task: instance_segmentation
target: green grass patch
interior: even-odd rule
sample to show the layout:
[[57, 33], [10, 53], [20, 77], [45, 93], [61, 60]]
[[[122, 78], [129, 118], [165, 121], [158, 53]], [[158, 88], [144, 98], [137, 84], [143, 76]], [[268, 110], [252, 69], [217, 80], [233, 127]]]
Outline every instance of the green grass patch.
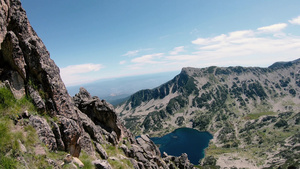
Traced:
[[111, 168], [118, 169], [132, 169], [133, 167], [133, 166], [130, 161], [130, 160], [127, 159], [115, 160], [108, 159], [109, 164], [113, 167]]
[[211, 155], [213, 156], [222, 154], [227, 153], [232, 153], [238, 151], [238, 149], [236, 148], [227, 148], [217, 147], [216, 145], [212, 144], [206, 149], [205, 150], [205, 156], [209, 156]]
[[15, 99], [12, 93], [8, 88], [4, 87], [0, 88], [0, 116], [8, 116], [12, 119], [16, 119], [23, 111], [27, 110], [32, 113], [32, 112], [36, 112], [36, 108], [35, 107], [32, 103], [30, 99], [26, 97], [26, 96], [20, 99]]
[[249, 114], [244, 118], [247, 120], [253, 120], [257, 119], [262, 116], [269, 115], [274, 115], [277, 113], [270, 111], [266, 112], [263, 112], [251, 114]]
[[79, 158], [84, 165], [83, 169], [94, 169], [95, 167], [92, 163], [92, 162], [91, 158], [92, 159], [87, 153], [82, 150]]
[[11, 152], [12, 156], [15, 156], [19, 151], [19, 146], [18, 139], [24, 140], [22, 138], [23, 136], [21, 132], [15, 132], [17, 133], [11, 132], [12, 122], [11, 120], [6, 118], [7, 119], [1, 119], [0, 122], [0, 154], [5, 155], [9, 152]]

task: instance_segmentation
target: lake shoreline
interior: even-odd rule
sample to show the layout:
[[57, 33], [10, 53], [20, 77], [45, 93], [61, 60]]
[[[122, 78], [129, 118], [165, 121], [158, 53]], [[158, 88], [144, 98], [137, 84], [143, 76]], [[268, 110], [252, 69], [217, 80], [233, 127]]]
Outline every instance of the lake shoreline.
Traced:
[[161, 137], [154, 137], [150, 138], [155, 144], [159, 145], [159, 150], [160, 148], [161, 153], [165, 152], [170, 155], [179, 156], [183, 153], [187, 153], [190, 160], [195, 166], [199, 163], [199, 160], [205, 157], [205, 150], [209, 145], [210, 140], [214, 137], [213, 136], [210, 132], [204, 131], [200, 131], [192, 128], [188, 128], [184, 127], [185, 128], [179, 128], [170, 133], [167, 134]]

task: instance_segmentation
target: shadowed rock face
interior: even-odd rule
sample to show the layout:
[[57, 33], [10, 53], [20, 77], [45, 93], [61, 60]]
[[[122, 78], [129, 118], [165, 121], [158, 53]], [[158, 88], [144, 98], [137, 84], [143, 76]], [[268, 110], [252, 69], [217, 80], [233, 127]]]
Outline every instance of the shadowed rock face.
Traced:
[[31, 26], [19, 0], [0, 0], [0, 42], [1, 46], [0, 57], [0, 81], [8, 81], [16, 98], [20, 98], [26, 95], [31, 96], [34, 103], [40, 111], [47, 111], [50, 116], [57, 116], [63, 119], [67, 118], [69, 120], [61, 120], [63, 126], [70, 126], [70, 124], [74, 124], [67, 132], [63, 132], [62, 135], [66, 150], [70, 151], [72, 149], [75, 155], [80, 153], [75, 151], [80, 149], [76, 143], [81, 134], [82, 129], [78, 119], [77, 114], [74, 110], [74, 105], [59, 74], [59, 69], [50, 58], [50, 55], [42, 41], [37, 35]]
[[109, 132], [110, 132], [114, 131], [117, 135], [118, 139], [120, 138], [121, 134], [121, 130], [119, 126], [117, 124], [117, 116], [112, 105], [103, 100], [101, 100], [97, 97], [91, 97], [90, 93], [85, 89], [81, 87], [79, 93], [74, 96], [73, 99], [75, 103], [75, 105], [93, 121], [97, 124], [104, 128]]

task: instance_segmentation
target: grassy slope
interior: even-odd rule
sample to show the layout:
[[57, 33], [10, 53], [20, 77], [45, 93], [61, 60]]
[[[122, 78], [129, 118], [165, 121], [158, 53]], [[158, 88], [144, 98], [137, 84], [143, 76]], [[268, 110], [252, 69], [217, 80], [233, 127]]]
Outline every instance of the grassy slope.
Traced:
[[[11, 169], [17, 168], [20, 169], [28, 167], [33, 168], [53, 168], [53, 165], [49, 164], [48, 160], [50, 159], [63, 164], [63, 160], [67, 153], [62, 151], [52, 152], [48, 150], [47, 146], [42, 143], [38, 138], [37, 134], [35, 130], [32, 126], [28, 124], [28, 119], [22, 118], [21, 119], [21, 115], [24, 111], [28, 111], [30, 115], [38, 115], [37, 111], [31, 101], [26, 97], [16, 100], [10, 90], [5, 87], [0, 87], [0, 168]], [[80, 157], [80, 160], [85, 164], [84, 168], [91, 169], [95, 167], [92, 165], [90, 156], [83, 152]], [[41, 147], [45, 150], [45, 154], [35, 154], [36, 147]], [[48, 116], [47, 117], [44, 113], [43, 117], [50, 121], [54, 120]], [[68, 164], [63, 166], [63, 168], [68, 168], [72, 166]], [[26, 150], [22, 149], [24, 146]]]

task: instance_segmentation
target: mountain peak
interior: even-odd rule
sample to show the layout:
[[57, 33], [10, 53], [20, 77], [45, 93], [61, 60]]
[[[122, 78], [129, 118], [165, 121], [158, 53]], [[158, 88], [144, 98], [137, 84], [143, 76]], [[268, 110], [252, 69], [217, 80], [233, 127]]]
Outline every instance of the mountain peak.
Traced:
[[281, 62], [276, 62], [267, 68], [273, 69], [277, 69], [284, 68], [294, 65], [292, 64], [296, 64], [300, 62], [300, 58], [293, 61]]

